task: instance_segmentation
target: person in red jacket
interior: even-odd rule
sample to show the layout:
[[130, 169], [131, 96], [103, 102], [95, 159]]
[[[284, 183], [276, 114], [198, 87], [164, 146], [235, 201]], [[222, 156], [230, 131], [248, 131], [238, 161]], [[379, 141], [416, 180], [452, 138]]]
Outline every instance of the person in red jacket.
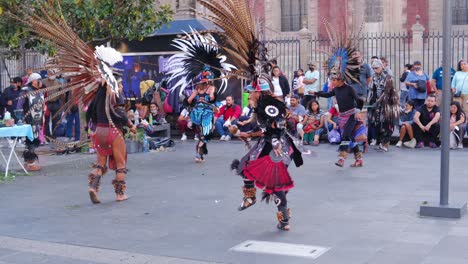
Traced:
[[226, 96], [226, 105], [222, 106], [219, 110], [219, 112], [215, 115], [214, 120], [217, 132], [221, 136], [220, 140], [225, 140], [227, 141], [231, 139], [231, 135], [228, 129], [229, 125], [235, 125], [237, 122], [241, 114], [241, 110], [240, 106], [235, 104], [232, 96]]

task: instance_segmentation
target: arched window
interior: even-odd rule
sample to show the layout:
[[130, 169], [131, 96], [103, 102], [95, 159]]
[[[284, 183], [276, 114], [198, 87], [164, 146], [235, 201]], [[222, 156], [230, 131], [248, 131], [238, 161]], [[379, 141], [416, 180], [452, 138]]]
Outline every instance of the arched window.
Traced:
[[297, 31], [301, 29], [303, 21], [307, 18], [307, 0], [281, 0], [281, 31]]
[[468, 0], [452, 0], [452, 21], [453, 25], [467, 25], [468, 23]]
[[382, 22], [383, 20], [383, 1], [381, 0], [366, 0], [365, 3], [365, 22], [372, 23], [378, 22]]

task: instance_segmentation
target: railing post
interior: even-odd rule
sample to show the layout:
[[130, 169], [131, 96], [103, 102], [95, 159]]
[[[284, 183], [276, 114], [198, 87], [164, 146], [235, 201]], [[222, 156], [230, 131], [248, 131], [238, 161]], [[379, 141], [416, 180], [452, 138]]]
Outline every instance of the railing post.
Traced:
[[424, 46], [423, 39], [423, 34], [425, 29], [424, 26], [419, 23], [419, 22], [421, 18], [418, 14], [416, 17], [416, 23], [411, 27], [412, 33], [412, 41], [411, 56], [412, 62], [417, 61], [415, 60], [422, 61], [423, 59], [423, 50]]
[[307, 27], [307, 23], [303, 23], [303, 26], [301, 30], [299, 30], [299, 45], [300, 51], [299, 56], [299, 67], [305, 67], [306, 63], [311, 59], [311, 53], [310, 55], [311, 50], [310, 43], [311, 37], [311, 33], [309, 29]]

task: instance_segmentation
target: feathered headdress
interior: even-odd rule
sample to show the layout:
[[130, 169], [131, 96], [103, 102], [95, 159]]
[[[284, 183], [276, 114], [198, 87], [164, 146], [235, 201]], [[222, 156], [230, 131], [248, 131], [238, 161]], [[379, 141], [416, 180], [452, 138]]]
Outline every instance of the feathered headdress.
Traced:
[[360, 66], [357, 46], [356, 43], [358, 35], [362, 29], [362, 24], [358, 34], [354, 34], [353, 30], [349, 30], [346, 23], [343, 31], [339, 31], [332, 27], [328, 22], [324, 20], [324, 25], [330, 41], [331, 47], [331, 51], [329, 54], [329, 58], [326, 64], [328, 67], [329, 74], [331, 78], [335, 78], [343, 80], [349, 83], [359, 83]]
[[222, 55], [214, 37], [208, 34], [204, 36], [195, 30], [191, 28], [191, 34], [185, 32], [185, 37], [173, 40], [174, 43], [172, 45], [184, 52], [170, 56], [168, 63], [171, 70], [168, 73], [170, 76], [168, 81], [180, 79], [175, 85], [171, 87], [171, 91], [180, 88], [180, 93], [183, 93], [184, 89], [191, 84], [200, 83], [216, 80], [221, 80], [221, 85], [218, 91], [220, 94], [227, 88], [227, 77], [226, 73], [235, 70], [236, 67], [226, 62], [226, 56]]
[[[52, 69], [56, 76], [61, 76], [67, 80], [66, 88], [62, 85], [54, 86], [30, 92], [23, 96], [51, 91], [58, 91], [51, 94], [46, 100], [52, 100], [68, 92], [71, 92], [74, 100], [70, 100], [66, 102], [57, 113], [70, 110], [77, 103], [88, 105], [94, 97], [95, 93], [101, 82], [102, 77], [106, 80], [108, 89], [106, 101], [108, 106], [110, 103], [110, 98], [112, 91], [118, 95], [118, 86], [114, 74], [115, 69], [111, 67], [115, 64], [123, 60], [122, 55], [114, 49], [109, 47], [99, 46], [94, 49], [87, 45], [68, 25], [60, 12], [50, 12], [50, 10], [55, 10], [52, 2], [46, 1], [37, 2], [38, 8], [34, 8], [29, 6], [24, 7], [20, 10], [14, 10], [15, 14], [9, 13], [9, 16], [19, 22], [29, 31], [33, 33], [35, 38], [51, 43], [56, 47], [56, 55], [48, 59], [45, 66], [47, 70]], [[106, 113], [111, 123], [110, 112], [115, 109], [106, 107]]]
[[250, 90], [260, 90], [273, 89], [270, 73], [271, 67], [268, 57], [267, 50], [264, 44], [260, 39], [259, 24], [254, 18], [251, 7], [248, 0], [197, 0], [197, 2], [210, 11], [210, 14], [199, 14], [223, 30], [220, 34], [224, 36], [223, 40], [225, 41], [223, 48], [229, 57], [239, 69], [240, 75], [251, 82]]

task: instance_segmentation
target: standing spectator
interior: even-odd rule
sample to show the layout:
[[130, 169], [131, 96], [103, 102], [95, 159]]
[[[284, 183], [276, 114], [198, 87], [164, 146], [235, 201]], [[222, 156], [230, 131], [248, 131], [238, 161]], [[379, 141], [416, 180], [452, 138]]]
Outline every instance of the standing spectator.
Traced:
[[292, 84], [293, 84], [292, 87], [295, 95], [298, 95], [301, 99], [304, 95], [304, 88], [305, 86], [303, 82], [304, 76], [303, 70], [300, 67], [295, 73], [295, 77]]
[[[241, 110], [240, 106], [235, 104], [232, 96], [226, 96], [226, 105], [222, 106], [217, 114], [215, 114], [214, 121], [218, 133], [221, 137], [220, 140], [224, 140], [229, 141], [231, 138], [228, 128], [231, 124], [232, 125], [236, 124], [238, 119], [241, 114]], [[279, 72], [279, 67], [278, 70]]]
[[[46, 104], [45, 123], [44, 132], [47, 137], [55, 138], [54, 132], [58, 125], [61, 120], [61, 113], [57, 113], [61, 107], [62, 103], [61, 96], [56, 95], [59, 93], [61, 89], [56, 90], [52, 90], [55, 92], [47, 92], [46, 95], [47, 100]], [[41, 81], [45, 86], [45, 88], [50, 87], [60, 86], [61, 84], [56, 78], [53, 72], [49, 72], [44, 76], [47, 77]]]
[[427, 81], [429, 80], [429, 76], [424, 72], [420, 61], [415, 61], [413, 64], [413, 71], [409, 73], [405, 81], [406, 84], [409, 89], [409, 99], [415, 101], [415, 108], [418, 109], [423, 105], [426, 99], [427, 95]]
[[315, 94], [313, 93], [318, 92], [319, 84], [320, 74], [316, 69], [316, 65], [313, 61], [309, 61], [308, 66], [309, 68], [305, 75], [303, 82], [305, 84], [304, 95], [304, 96], [301, 103], [304, 107], [308, 107], [309, 101], [316, 98]]
[[359, 83], [353, 81], [350, 85], [355, 89], [357, 95], [361, 97], [367, 98], [368, 90], [368, 88], [371, 82], [372, 78], [372, 70], [370, 66], [366, 63], [364, 63], [360, 52], [358, 50], [355, 54], [355, 56], [358, 56], [358, 60], [360, 64], [360, 68]]
[[[441, 65], [441, 66], [435, 70], [432, 76], [431, 83], [432, 92], [433, 91], [435, 91], [436, 95], [437, 102], [437, 106], [440, 108], [441, 107], [443, 86], [443, 67], [442, 69], [443, 61]], [[450, 68], [450, 72], [451, 80], [452, 81], [455, 74], [455, 70], [452, 68]]]
[[453, 77], [451, 87], [452, 85], [452, 92], [455, 93], [454, 98], [455, 101], [459, 101], [463, 110], [468, 112], [468, 102], [467, 104], [468, 96], [468, 64], [466, 60], [463, 59], [458, 62], [457, 71]]
[[287, 79], [284, 75], [281, 75], [281, 72], [279, 67], [278, 66], [274, 66], [272, 70], [272, 81], [274, 88], [274, 95], [279, 99], [283, 101], [285, 101], [285, 97], [289, 95], [290, 91], [290, 87], [289, 83]]
[[404, 111], [404, 108], [408, 99], [408, 88], [406, 85], [405, 81], [408, 75], [413, 69], [413, 65], [409, 64], [406, 64], [404, 67], [404, 71], [400, 76], [400, 105]]
[[438, 135], [440, 131], [440, 127], [439, 123], [440, 117], [440, 113], [439, 109], [436, 105], [436, 99], [434, 95], [428, 95], [427, 99], [425, 104], [418, 109], [414, 116], [414, 122], [412, 125], [417, 144], [416, 148], [423, 148], [426, 142], [432, 148], [437, 148]]
[[18, 119], [15, 114], [14, 111], [22, 108], [18, 106], [18, 98], [21, 94], [21, 89], [23, 81], [22, 81], [21, 77], [16, 77], [11, 80], [11, 85], [3, 91], [2, 102], [6, 109], [17, 122], [19, 120]]
[[20, 85], [24, 86], [26, 85], [29, 77], [33, 72], [33, 68], [32, 66], [28, 66], [26, 70], [26, 75], [22, 77], [22, 84]]
[[389, 76], [393, 78], [393, 72], [390, 67], [389, 64], [388, 59], [387, 61], [386, 57], [381, 57], [380, 59], [383, 65], [384, 70]]
[[[66, 113], [67, 122], [66, 137], [70, 140], [74, 139], [74, 141], [79, 141], [80, 139], [80, 120], [79, 109], [77, 104], [76, 104], [71, 107], [71, 109]], [[73, 100], [71, 96], [71, 92], [67, 92], [66, 95], [66, 101]], [[74, 132], [74, 137], [73, 136], [73, 130]]]
[[[396, 145], [396, 147], [400, 147], [403, 145], [410, 148], [415, 148], [415, 147], [417, 143], [414, 137], [412, 126], [414, 118], [416, 111], [414, 107], [414, 102], [412, 101], [408, 101], [405, 105], [405, 109], [400, 115], [399, 125], [400, 127], [400, 135], [399, 140]], [[409, 141], [402, 142], [406, 139], [406, 135], [408, 136], [409, 140]]]
[[450, 110], [450, 130], [451, 134], [450, 139], [450, 147], [453, 149], [457, 148], [462, 150], [463, 146], [463, 137], [465, 133], [465, 130], [466, 116], [459, 102], [454, 101], [451, 103]]

